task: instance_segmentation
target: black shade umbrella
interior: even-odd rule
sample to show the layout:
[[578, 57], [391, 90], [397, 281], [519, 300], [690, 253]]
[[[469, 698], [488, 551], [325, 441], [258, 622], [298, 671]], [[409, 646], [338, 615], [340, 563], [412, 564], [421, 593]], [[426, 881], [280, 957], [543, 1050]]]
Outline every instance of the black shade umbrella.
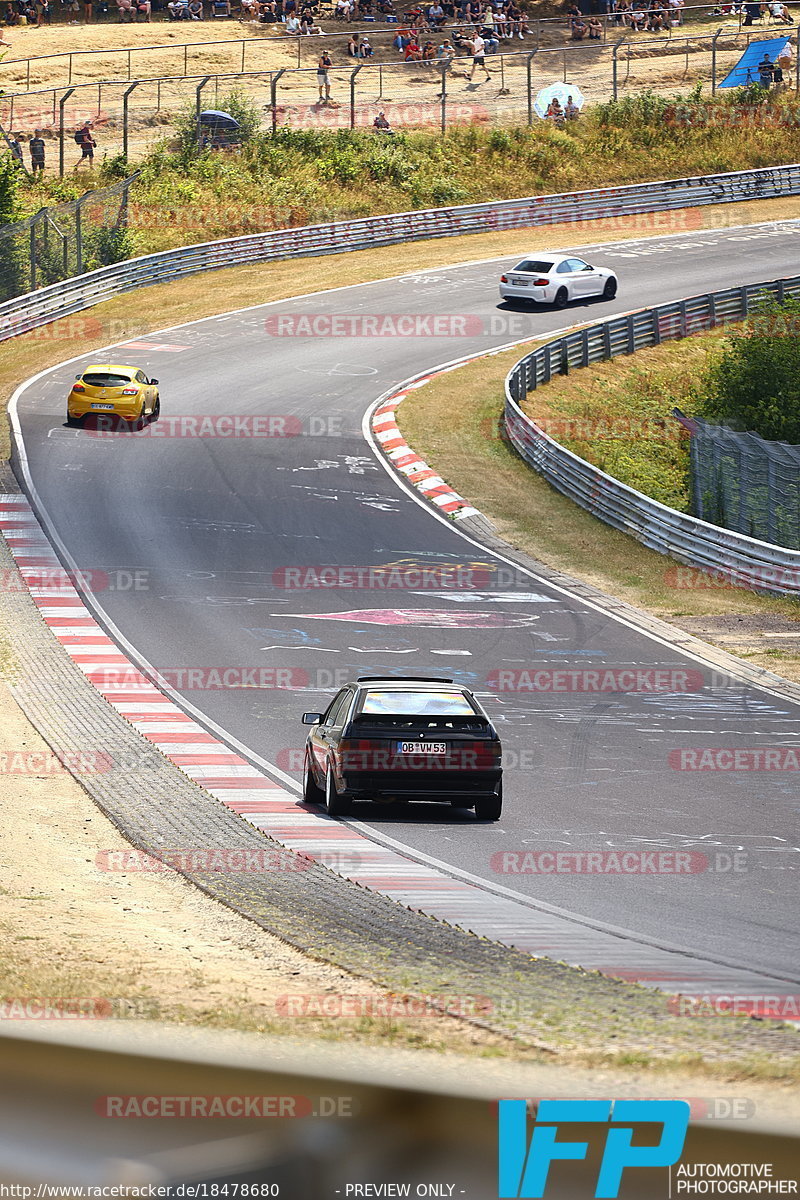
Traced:
[[200, 113], [199, 120], [201, 124], [211, 125], [218, 129], [229, 131], [238, 131], [240, 128], [239, 122], [229, 114], [218, 110], [206, 110]]

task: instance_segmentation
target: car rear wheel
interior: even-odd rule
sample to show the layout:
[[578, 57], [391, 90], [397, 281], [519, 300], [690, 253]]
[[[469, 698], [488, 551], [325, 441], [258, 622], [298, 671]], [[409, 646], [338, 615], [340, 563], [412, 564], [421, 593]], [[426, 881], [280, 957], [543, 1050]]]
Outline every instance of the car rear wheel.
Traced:
[[325, 803], [325, 794], [317, 784], [314, 778], [313, 773], [308, 755], [307, 754], [304, 761], [303, 778], [303, 801], [308, 804], [319, 805]]
[[349, 811], [349, 804], [347, 800], [339, 794], [335, 782], [332, 764], [329, 764], [326, 776], [325, 799], [325, 809], [328, 815], [333, 816], [338, 816], [343, 815]]
[[613, 278], [608, 278], [604, 286], [602, 295], [604, 299], [612, 299], [616, 296], [617, 290], [617, 280]]
[[565, 308], [568, 302], [569, 297], [567, 288], [562, 286], [558, 290], [555, 297], [554, 302], [556, 308], [561, 309]]
[[81, 417], [73, 417], [67, 414], [66, 421], [66, 425], [70, 427], [78, 427], [81, 423]]
[[502, 784], [495, 795], [482, 797], [477, 800], [475, 804], [475, 812], [477, 820], [488, 821], [496, 821], [500, 817], [502, 810]]

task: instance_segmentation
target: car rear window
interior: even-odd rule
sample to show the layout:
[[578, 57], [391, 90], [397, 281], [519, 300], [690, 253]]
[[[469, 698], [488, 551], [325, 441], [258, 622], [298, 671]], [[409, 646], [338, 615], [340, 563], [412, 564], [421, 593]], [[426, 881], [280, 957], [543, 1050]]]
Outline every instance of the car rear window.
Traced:
[[131, 383], [131, 376], [117, 373], [97, 372], [88, 372], [83, 375], [82, 380], [86, 385], [97, 387], [123, 387]]
[[512, 270], [516, 271], [530, 273], [547, 273], [551, 271], [554, 265], [553, 261], [539, 260], [523, 260]]
[[361, 706], [361, 712], [366, 715], [417, 716], [460, 716], [475, 717], [476, 711], [467, 698], [461, 692], [389, 691], [370, 691], [366, 693]]

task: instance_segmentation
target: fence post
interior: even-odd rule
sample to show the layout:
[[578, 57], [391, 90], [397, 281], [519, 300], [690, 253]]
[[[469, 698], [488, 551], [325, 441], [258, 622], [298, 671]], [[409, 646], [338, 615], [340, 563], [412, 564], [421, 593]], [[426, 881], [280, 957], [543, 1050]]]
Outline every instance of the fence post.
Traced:
[[537, 51], [537, 49], [528, 54], [526, 61], [527, 91], [527, 120], [528, 126], [532, 126], [533, 122], [532, 74], [532, 61]]
[[246, 40], [242, 39], [242, 44], [241, 67], [241, 73], [244, 74], [245, 72], [245, 64], [246, 44]]
[[717, 41], [724, 29], [721, 26], [712, 37], [712, 95], [716, 92], [717, 80]]
[[127, 160], [128, 154], [128, 100], [130, 95], [139, 85], [140, 81], [135, 81], [123, 94], [123, 155]]
[[127, 80], [130, 81], [132, 72], [131, 61], [131, 51], [129, 48], [127, 51]]
[[562, 53], [563, 65], [563, 83], [566, 84], [567, 80], [567, 52], [565, 48]]
[[[352, 71], [349, 78], [350, 102], [350, 128], [352, 131], [355, 127], [355, 98], [356, 78], [359, 72], [362, 68], [363, 64], [358, 64]], [[298, 39], [298, 48], [299, 46], [299, 37]]]
[[31, 220], [30, 229], [29, 259], [30, 291], [32, 292], [36, 290], [36, 255], [35, 228], [38, 215]]
[[101, 111], [102, 82], [98, 82], [98, 92], [97, 115], [99, 119]]
[[184, 78], [188, 76], [188, 45], [184, 43]]
[[73, 56], [71, 52], [68, 57], [68, 84], [72, 84]]
[[441, 90], [440, 94], [441, 106], [440, 114], [441, 126], [441, 131], [444, 135], [447, 126], [446, 113], [447, 94], [446, 89], [447, 72], [449, 65], [447, 60], [440, 64], [439, 68], [441, 75]]
[[59, 100], [59, 176], [63, 178], [64, 172], [64, 108], [66, 101], [74, 92], [74, 88], [69, 88]]
[[635, 336], [634, 317], [632, 314], [626, 318], [627, 342], [626, 354], [632, 354], [636, 351]]
[[76, 244], [76, 266], [78, 275], [83, 274], [83, 255], [82, 232], [82, 206], [91, 195], [93, 195], [93, 190], [86, 193], [76, 201], [75, 214]]
[[31, 61], [28, 57], [27, 64], [27, 73], [26, 86], [26, 90], [30, 90], [30, 65]]
[[196, 88], [195, 114], [196, 118], [196, 139], [198, 151], [202, 143], [202, 138], [200, 121], [201, 105], [201, 94], [204, 87], [210, 80], [212, 76], [206, 76], [201, 81]]
[[275, 134], [277, 129], [277, 85], [280, 78], [285, 72], [286, 68], [282, 68], [273, 75], [270, 85], [270, 97], [272, 120], [272, 133]]
[[625, 39], [624, 37], [617, 40], [612, 51], [612, 99], [615, 103], [618, 98], [618, 52]]

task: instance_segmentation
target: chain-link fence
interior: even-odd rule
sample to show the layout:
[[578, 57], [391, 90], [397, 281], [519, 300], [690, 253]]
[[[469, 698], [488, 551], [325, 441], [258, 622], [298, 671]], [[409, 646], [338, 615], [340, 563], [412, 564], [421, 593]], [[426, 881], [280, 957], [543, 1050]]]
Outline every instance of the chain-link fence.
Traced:
[[[349, 37], [369, 39], [379, 57], [384, 58], [404, 19], [358, 14], [351, 23], [333, 20], [332, 6], [322, 4], [319, 19], [325, 23], [325, 32], [300, 36], [286, 34], [282, 24], [267, 25], [247, 21], [237, 26], [247, 31], [246, 36], [97, 49], [89, 47], [26, 58], [5, 58], [0, 61], [0, 84], [10, 91], [104, 81], [129, 82], [148, 78], [189, 77], [203, 73], [261, 71], [314, 65], [323, 50], [344, 52]], [[711, 35], [721, 24], [727, 33], [748, 33], [743, 10], [724, 15], [722, 4], [688, 5], [673, 12], [663, 28], [646, 28], [656, 8], [637, 13], [611, 11], [614, 6], [607, 0], [583, 0], [581, 6], [594, 20], [591, 40], [612, 44], [625, 37], [632, 39], [643, 35], [652, 43], [687, 36]], [[542, 50], [577, 43], [571, 17], [537, 17], [527, 12], [522, 30], [524, 44], [530, 49]], [[450, 20], [441, 28], [429, 27], [424, 17], [416, 19], [416, 28], [423, 39], [429, 35], [439, 40], [452, 35], [453, 28], [475, 29], [484, 27]], [[772, 26], [788, 28], [768, 10], [752, 29]], [[180, 21], [174, 31], [187, 37], [187, 24]], [[588, 27], [577, 33], [582, 41], [590, 32]], [[225, 22], [215, 21], [213, 25], [225, 27]], [[188, 28], [200, 32], [191, 22]]]
[[27, 219], [0, 227], [0, 300], [5, 300], [129, 257], [126, 242], [129, 188], [138, 176], [134, 175], [108, 188], [88, 192], [78, 200], [42, 209]]
[[668, 39], [627, 39], [615, 44], [577, 44], [537, 50], [524, 49], [519, 42], [501, 42], [496, 51], [486, 57], [486, 72], [461, 48], [452, 60], [401, 62], [391, 58], [333, 63], [322, 80], [316, 65], [272, 71], [224, 72], [187, 77], [76, 84], [68, 88], [39, 89], [0, 97], [0, 123], [25, 138], [38, 127], [49, 142], [46, 169], [63, 175], [81, 160], [71, 143], [73, 130], [90, 119], [100, 155], [122, 153], [134, 160], [143, 157], [158, 140], [174, 131], [175, 114], [186, 107], [218, 107], [220, 97], [235, 87], [260, 105], [264, 128], [371, 128], [378, 111], [383, 110], [393, 129], [438, 128], [445, 130], [455, 125], [536, 123], [535, 101], [539, 90], [559, 80], [579, 88], [587, 102], [602, 102], [645, 88], [667, 96], [702, 82], [713, 92], [717, 83], [738, 60], [752, 35], [734, 28], [710, 34], [674, 36]]
[[747, 536], [792, 549], [800, 549], [800, 446], [768, 441], [753, 433], [741, 433], [694, 418], [691, 442], [691, 472], [694, 515], [707, 522], [737, 531]]

